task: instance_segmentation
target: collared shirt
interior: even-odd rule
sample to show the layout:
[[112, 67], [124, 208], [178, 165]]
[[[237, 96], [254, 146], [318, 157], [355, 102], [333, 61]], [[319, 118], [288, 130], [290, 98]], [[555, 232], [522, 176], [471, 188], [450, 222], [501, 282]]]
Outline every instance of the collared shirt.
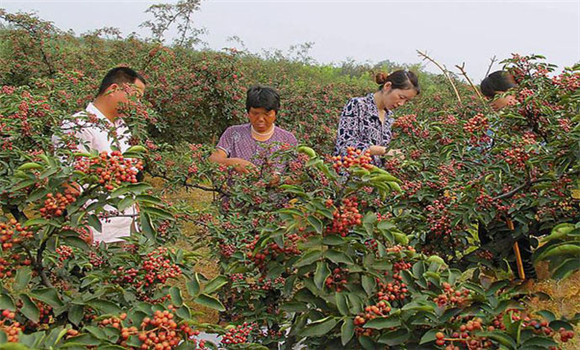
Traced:
[[[110, 122], [91, 102], [84, 111], [76, 113], [73, 117], [79, 117], [84, 115], [89, 116], [89, 121], [80, 121], [80, 127], [73, 128], [70, 124], [64, 124], [62, 127], [65, 133], [70, 133], [74, 132], [74, 134], [79, 143], [77, 147], [79, 151], [97, 150], [99, 153], [104, 152], [111, 153], [114, 147], [124, 153], [130, 146], [129, 142], [130, 138], [129, 129], [121, 118], [117, 118], [114, 123]], [[123, 242], [121, 238], [129, 236], [133, 227], [134, 221], [134, 217], [109, 217], [111, 218], [101, 219], [101, 232], [91, 227], [95, 242], [104, 242], [108, 243], [117, 242]], [[137, 215], [137, 210], [135, 206], [132, 206], [119, 213], [122, 215]], [[107, 205], [103, 209], [107, 212], [116, 212], [114, 207]], [[90, 116], [96, 117], [99, 122], [90, 122]], [[53, 137], [53, 142], [57, 145], [59, 140]]]
[[[379, 119], [379, 112], [374, 100], [374, 93], [369, 93], [368, 95], [351, 99], [346, 105], [342, 111], [339, 123], [334, 155], [346, 155], [347, 149], [349, 147], [362, 150], [367, 150], [371, 145], [386, 146], [390, 143], [392, 136], [391, 128], [394, 120], [392, 111], [387, 111], [384, 122]], [[381, 156], [372, 156], [372, 163], [377, 166], [382, 167], [383, 163]]]
[[76, 132], [77, 138], [83, 143], [79, 145], [79, 150], [97, 150], [99, 153], [104, 151], [108, 153], [113, 152], [113, 146], [117, 148], [119, 151], [124, 152], [130, 147], [129, 141], [130, 137], [129, 129], [121, 118], [117, 118], [114, 123], [110, 121], [95, 107], [93, 103], [89, 103], [85, 111], [78, 112], [73, 117], [84, 115], [92, 115], [96, 116], [98, 120], [106, 125], [106, 128], [97, 123], [85, 122], [80, 130]]

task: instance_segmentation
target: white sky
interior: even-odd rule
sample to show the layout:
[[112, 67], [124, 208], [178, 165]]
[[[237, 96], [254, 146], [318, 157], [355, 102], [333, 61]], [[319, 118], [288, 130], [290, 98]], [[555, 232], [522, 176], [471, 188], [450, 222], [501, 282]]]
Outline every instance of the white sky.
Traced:
[[[238, 36], [251, 52], [260, 52], [264, 49], [280, 49], [286, 52], [290, 46], [307, 42], [315, 42], [310, 54], [319, 63], [339, 63], [350, 58], [362, 63], [376, 63], [385, 59], [399, 63], [418, 63], [422, 60], [416, 54], [417, 49], [424, 51], [455, 72], [455, 65], [465, 62], [467, 71], [476, 83], [480, 82], [487, 69], [491, 57], [506, 58], [513, 52], [524, 54], [536, 53], [546, 56], [548, 61], [561, 67], [568, 66], [580, 61], [580, 0], [508, 1], [491, 0], [403, 1], [279, 1], [205, 0], [193, 18], [195, 27], [203, 27], [209, 32], [201, 38], [213, 49], [236, 46], [228, 38]], [[132, 32], [148, 35], [138, 24], [150, 18], [144, 11], [152, 4], [167, 2], [172, 0], [144, 1], [103, 0], [53, 1], [0, 0], [0, 7], [12, 12], [21, 11], [34, 11], [43, 19], [53, 21], [61, 30], [73, 29], [77, 34], [107, 26], [117, 27], [125, 34]], [[428, 71], [439, 72], [432, 64], [426, 63]], [[501, 68], [497, 63], [493, 70]]]

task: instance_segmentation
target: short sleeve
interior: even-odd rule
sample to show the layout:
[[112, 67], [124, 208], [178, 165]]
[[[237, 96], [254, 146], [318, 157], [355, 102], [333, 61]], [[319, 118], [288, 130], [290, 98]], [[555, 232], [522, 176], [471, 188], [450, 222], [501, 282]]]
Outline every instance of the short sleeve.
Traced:
[[229, 158], [231, 154], [233, 149], [234, 141], [232, 135], [232, 127], [228, 127], [221, 136], [217, 145], [216, 148], [220, 149], [224, 151]]

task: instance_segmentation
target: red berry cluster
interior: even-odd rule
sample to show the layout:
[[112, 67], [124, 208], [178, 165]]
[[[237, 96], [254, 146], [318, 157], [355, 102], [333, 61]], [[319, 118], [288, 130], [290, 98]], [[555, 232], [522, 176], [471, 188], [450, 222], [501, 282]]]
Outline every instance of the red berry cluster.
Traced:
[[460, 306], [466, 303], [466, 298], [469, 294], [469, 290], [465, 289], [461, 290], [455, 290], [449, 283], [446, 282], [442, 283], [443, 293], [434, 298], [434, 302], [440, 307], [448, 306]]
[[403, 301], [407, 296], [408, 290], [406, 284], [402, 282], [402, 277], [398, 274], [393, 274], [393, 281], [388, 283], [379, 283], [380, 290], [377, 294], [379, 300], [390, 302], [397, 300]]
[[451, 217], [446, 206], [442, 201], [438, 200], [434, 200], [432, 204], [427, 206], [426, 208], [429, 213], [427, 217], [427, 222], [429, 223], [430, 229], [436, 236], [450, 235], [452, 233], [451, 224]]
[[416, 116], [415, 114], [412, 114], [408, 115], [398, 116], [393, 124], [393, 128], [401, 128], [403, 133], [407, 134], [408, 135], [415, 135], [417, 134], [417, 130], [414, 125], [416, 122]]
[[39, 211], [42, 217], [46, 218], [59, 217], [63, 215], [67, 206], [75, 202], [76, 198], [73, 192], [68, 189], [65, 189], [64, 194], [60, 193], [52, 194], [53, 193], [48, 193], [44, 202], [44, 207], [40, 208]]
[[335, 156], [331, 158], [333, 162], [333, 167], [336, 172], [340, 172], [342, 168], [343, 169], [349, 169], [350, 167], [357, 166], [361, 167], [365, 169], [370, 169], [374, 166], [371, 164], [372, 158], [369, 150], [363, 151], [356, 149], [352, 147], [347, 147], [347, 156]]
[[33, 236], [33, 233], [29, 231], [22, 227], [20, 223], [16, 219], [12, 219], [7, 222], [0, 222], [0, 242], [2, 245], [2, 251], [6, 251], [10, 249], [24, 241], [24, 240], [29, 239]]
[[257, 325], [254, 323], [251, 324], [245, 323], [232, 328], [226, 333], [222, 336], [221, 344], [225, 345], [234, 344], [240, 344], [247, 343], [252, 332], [257, 329]]
[[278, 287], [283, 287], [285, 282], [285, 278], [283, 277], [278, 277], [274, 279], [265, 278], [263, 276], [259, 277], [256, 283], [250, 284], [250, 289], [255, 291], [258, 290], [271, 290]]
[[327, 277], [325, 283], [328, 288], [333, 289], [337, 292], [342, 292], [343, 288], [347, 283], [347, 278], [349, 270], [346, 268], [337, 267], [333, 270], [331, 275]]
[[138, 171], [143, 169], [143, 165], [141, 160], [129, 159], [125, 159], [120, 151], [113, 151], [110, 155], [106, 152], [102, 152], [99, 156], [94, 158], [80, 157], [75, 164], [75, 169], [87, 174], [93, 174], [97, 175], [99, 184], [103, 186], [106, 190], [111, 191], [123, 182], [137, 183], [136, 178]]
[[580, 88], [580, 76], [577, 74], [562, 73], [562, 74], [556, 76], [552, 78], [552, 83], [558, 87], [558, 88], [563, 89], [569, 91], [578, 91]]
[[243, 273], [233, 273], [235, 274], [231, 274], [229, 277], [232, 282], [243, 281], [245, 280], [245, 277]]
[[483, 114], [479, 113], [473, 117], [467, 120], [463, 126], [463, 130], [468, 133], [472, 134], [481, 133], [485, 133], [489, 128], [489, 123], [486, 117]]
[[230, 258], [236, 251], [236, 247], [234, 246], [236, 245], [223, 243], [219, 245], [219, 250], [221, 255], [226, 258]]
[[359, 204], [356, 195], [349, 198], [343, 199], [342, 204], [339, 208], [337, 208], [333, 214], [334, 220], [333, 218], [332, 226], [327, 228], [327, 232], [333, 234], [338, 234], [344, 237], [348, 234], [349, 230], [354, 226], [361, 224], [363, 215], [359, 213], [358, 206]]
[[71, 247], [63, 245], [60, 246], [56, 248], [56, 252], [59, 256], [58, 260], [61, 262], [63, 262], [68, 259], [74, 256], [73, 251]]
[[521, 169], [525, 168], [525, 162], [530, 158], [529, 154], [527, 154], [523, 148], [517, 147], [516, 148], [504, 150], [502, 154], [506, 163], [511, 165], [515, 165], [516, 167]]
[[[467, 321], [465, 324], [461, 324], [458, 330], [453, 332], [449, 338], [442, 332], [436, 333], [436, 345], [443, 346], [447, 343], [446, 350], [452, 350], [465, 348], [471, 350], [476, 350], [492, 347], [493, 343], [485, 337], [478, 336], [474, 333], [483, 330], [482, 320], [479, 318], [475, 318]], [[457, 344], [464, 344], [460, 348]]]
[[561, 341], [565, 343], [567, 342], [574, 337], [574, 331], [570, 330], [566, 330], [565, 328], [561, 327], [558, 332], [559, 332]]
[[7, 338], [7, 342], [18, 342], [19, 338], [19, 332], [23, 330], [23, 326], [18, 322], [15, 321], [15, 312], [6, 309], [2, 311], [2, 318], [0, 321], [0, 330], [6, 334]]
[[169, 278], [178, 278], [181, 274], [181, 268], [175, 264], [172, 264], [170, 260], [167, 258], [168, 248], [160, 247], [147, 255], [147, 259], [142, 264], [142, 269], [146, 271], [145, 282], [144, 280], [145, 286], [149, 286], [158, 283], [164, 284]]
[[475, 254], [478, 257], [482, 259], [490, 261], [492, 260], [494, 256], [492, 252], [488, 250], [479, 249]]
[[366, 306], [363, 313], [361, 313], [355, 317], [354, 321], [354, 325], [358, 327], [362, 327], [366, 322], [375, 318], [380, 317], [388, 316], [391, 310], [389, 303], [383, 300], [381, 300], [374, 305]]

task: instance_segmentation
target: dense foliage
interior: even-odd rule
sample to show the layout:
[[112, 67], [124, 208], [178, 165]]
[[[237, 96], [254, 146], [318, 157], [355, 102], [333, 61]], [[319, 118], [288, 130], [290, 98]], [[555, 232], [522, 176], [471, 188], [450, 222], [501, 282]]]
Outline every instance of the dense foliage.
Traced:
[[[385, 170], [370, 166], [368, 154], [352, 149], [347, 157], [330, 157], [340, 109], [348, 99], [374, 90], [367, 67], [319, 67], [274, 56], [266, 59], [232, 49], [225, 52], [196, 51], [185, 45], [165, 46], [155, 41], [117, 37], [112, 29], [76, 37], [32, 16], [0, 12], [8, 26], [0, 30], [0, 174], [0, 243], [0, 342], [19, 342], [31, 348], [194, 348], [215, 345], [198, 343], [197, 330], [208, 326], [195, 321], [197, 303], [220, 310], [224, 327], [209, 327], [222, 335], [221, 346], [228, 348], [293, 346], [300, 343], [308, 348], [511, 349], [552, 349], [571, 339], [578, 316], [558, 317], [548, 311], [532, 313], [526, 305], [526, 291], [505, 278], [514, 238], [551, 233], [536, 252], [536, 260], [548, 260], [555, 277], [563, 278], [578, 270], [580, 139], [578, 66], [557, 73], [539, 57], [514, 57], [504, 63], [518, 80], [518, 103], [496, 114], [465, 84], [458, 83], [463, 102], [456, 101], [444, 78], [422, 73], [423, 97], [397, 113], [394, 147], [402, 150], [404, 157], [386, 158]], [[278, 123], [295, 132], [305, 147], [279, 150], [274, 156], [289, 169], [280, 177], [274, 175], [268, 162], [251, 174], [243, 175], [206, 161], [218, 135], [229, 125], [244, 122], [244, 88], [258, 82], [278, 87], [284, 100]], [[149, 82], [143, 103], [132, 100], [125, 113], [133, 136], [131, 149], [124, 154], [74, 153], [74, 140], [63, 133], [62, 122], [77, 128], [83, 121], [70, 116], [91, 101], [103, 72], [120, 63], [139, 69]], [[87, 230], [135, 203], [139, 205], [139, 229], [125, 245], [90, 245]], [[139, 170], [165, 181], [166, 189], [201, 189], [215, 193], [213, 207], [196, 212], [188, 205], [164, 201], [158, 190], [136, 179]], [[209, 246], [222, 274], [209, 281], [193, 271], [196, 253], [180, 246], [200, 245]], [[485, 225], [493, 238], [488, 246], [480, 246], [476, 225]], [[193, 221], [202, 228], [200, 238], [183, 235], [182, 226]], [[496, 275], [492, 284], [480, 277], [480, 271]], [[68, 147], [53, 147], [55, 135]], [[82, 186], [83, 192], [71, 191], [71, 186]]]

